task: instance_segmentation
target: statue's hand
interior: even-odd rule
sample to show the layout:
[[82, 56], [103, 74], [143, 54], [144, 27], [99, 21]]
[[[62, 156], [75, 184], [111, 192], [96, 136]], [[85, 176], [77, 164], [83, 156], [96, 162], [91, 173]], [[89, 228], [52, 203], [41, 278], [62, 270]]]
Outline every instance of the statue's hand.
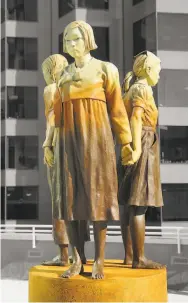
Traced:
[[51, 167], [54, 165], [54, 154], [50, 147], [44, 147], [44, 164], [45, 164]]
[[71, 81], [72, 81], [72, 74], [68, 73], [69, 72], [64, 72], [62, 76], [58, 82], [58, 87], [62, 87], [64, 83]]
[[74, 73], [72, 77], [72, 80], [75, 81], [80, 81], [81, 80], [81, 76], [79, 71], [78, 71]]
[[139, 160], [141, 153], [141, 151], [133, 150], [130, 145], [131, 144], [127, 144], [127, 145], [122, 146], [121, 154], [122, 160], [122, 165], [132, 165]]
[[141, 155], [141, 151], [134, 150], [132, 154], [133, 162], [136, 163], [139, 159]]

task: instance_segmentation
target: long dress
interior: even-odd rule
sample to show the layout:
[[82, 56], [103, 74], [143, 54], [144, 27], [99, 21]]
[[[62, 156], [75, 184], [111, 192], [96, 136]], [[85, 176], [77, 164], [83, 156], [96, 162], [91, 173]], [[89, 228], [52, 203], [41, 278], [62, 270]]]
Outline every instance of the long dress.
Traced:
[[[59, 127], [55, 127], [55, 120], [53, 103], [56, 91], [56, 83], [48, 85], [44, 90], [45, 113], [47, 125], [46, 130], [46, 137], [42, 147], [48, 146], [52, 148], [54, 156], [54, 165], [50, 168], [47, 164], [47, 177], [51, 196], [52, 206], [52, 224], [53, 228], [52, 231], [55, 244], [59, 245], [64, 244], [69, 244], [68, 234], [67, 233], [65, 221], [61, 218], [57, 216], [56, 210], [58, 206], [58, 204], [62, 205], [62, 191], [61, 193], [62, 176], [60, 163], [62, 162], [61, 155], [60, 147], [61, 137], [61, 132]], [[78, 229], [83, 233], [85, 241], [90, 241], [89, 221], [84, 221], [81, 226], [78, 222]]]
[[56, 117], [56, 126], [62, 123], [61, 132], [61, 152], [63, 161], [61, 163], [63, 175], [61, 189], [63, 197], [62, 204], [58, 204], [56, 210], [56, 216], [62, 219], [69, 220], [89, 220], [93, 221], [114, 220], [119, 220], [119, 211], [117, 197], [118, 186], [117, 181], [116, 161], [112, 129], [117, 138], [119, 144], [127, 144], [131, 142], [132, 138], [128, 119], [121, 95], [118, 69], [111, 63], [105, 62], [92, 58], [88, 64], [81, 69], [77, 69], [74, 62], [66, 68], [66, 72], [77, 76], [78, 80], [65, 83], [60, 90], [63, 102], [61, 108], [58, 102], [58, 93], [54, 105], [54, 109]]
[[152, 90], [150, 86], [138, 82], [132, 85], [130, 89], [124, 98], [124, 103], [130, 121], [134, 106], [143, 108], [142, 121], [142, 151], [141, 156], [137, 162], [133, 166], [122, 167], [119, 160], [118, 178], [119, 176], [119, 203], [138, 206], [146, 206], [161, 207], [163, 204], [160, 176], [160, 166], [159, 149], [158, 136], [156, 132], [156, 128], [158, 116], [158, 111], [153, 96]]

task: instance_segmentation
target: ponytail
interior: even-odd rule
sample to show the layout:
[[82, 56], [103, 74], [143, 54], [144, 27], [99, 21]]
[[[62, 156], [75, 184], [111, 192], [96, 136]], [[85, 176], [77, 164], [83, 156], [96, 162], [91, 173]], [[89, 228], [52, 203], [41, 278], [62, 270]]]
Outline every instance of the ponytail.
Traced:
[[129, 92], [128, 91], [130, 87], [130, 83], [133, 78], [134, 78], [134, 74], [133, 71], [131, 71], [127, 73], [124, 79], [123, 84], [123, 93]]

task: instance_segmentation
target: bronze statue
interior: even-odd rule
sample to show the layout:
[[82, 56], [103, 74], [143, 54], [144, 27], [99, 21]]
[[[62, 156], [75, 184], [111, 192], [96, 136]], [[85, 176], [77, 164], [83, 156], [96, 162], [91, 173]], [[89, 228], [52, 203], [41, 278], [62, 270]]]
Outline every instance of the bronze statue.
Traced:
[[[68, 278], [77, 275], [83, 271], [83, 267], [78, 248], [78, 243], [79, 237], [76, 226], [77, 220], [88, 220], [93, 221], [95, 246], [95, 255], [92, 276], [93, 279], [102, 279], [104, 276], [103, 270], [107, 220], [119, 220], [119, 213], [117, 197], [118, 184], [117, 183], [116, 162], [113, 138], [110, 122], [118, 141], [122, 146], [122, 155], [125, 162], [133, 162], [137, 160], [136, 155], [129, 145], [132, 139], [128, 118], [121, 95], [118, 70], [112, 63], [100, 61], [91, 56], [90, 51], [97, 48], [94, 37], [93, 31], [90, 25], [83, 21], [73, 21], [65, 28], [63, 39], [64, 52], [70, 54], [75, 60], [75, 62], [66, 67], [59, 84], [60, 98], [56, 94], [54, 105], [56, 126], [62, 125], [61, 138], [63, 160], [61, 164], [63, 174], [62, 181], [63, 205], [61, 209], [61, 216], [66, 222], [67, 230], [72, 251], [73, 263], [68, 270], [63, 273], [61, 277]], [[65, 79], [72, 77], [71, 81], [65, 81]]]
[[[146, 258], [144, 252], [145, 228], [145, 214], [148, 207], [161, 207], [163, 203], [160, 179], [160, 166], [158, 136], [157, 137], [156, 128], [158, 116], [158, 111], [153, 96], [152, 87], [158, 83], [161, 67], [159, 58], [149, 51], [145, 51], [137, 55], [134, 59], [133, 72], [129, 72], [126, 76], [124, 82], [125, 93], [123, 99], [130, 123], [133, 141], [133, 148], [139, 159], [133, 166], [131, 162], [124, 161], [122, 154], [122, 164], [127, 166], [121, 168], [120, 175], [123, 169], [123, 178], [120, 183], [119, 192], [119, 203], [124, 205], [124, 213], [121, 219], [122, 236], [125, 249], [125, 255], [124, 264], [132, 264], [132, 268], [162, 268], [162, 265]], [[134, 78], [134, 83], [130, 86], [129, 84]]]
[[[43, 144], [44, 152], [44, 162], [47, 166], [47, 174], [52, 202], [52, 210], [53, 232], [54, 242], [59, 246], [60, 254], [51, 260], [43, 262], [42, 265], [61, 266], [65, 266], [69, 264], [68, 247], [69, 242], [64, 220], [61, 217], [60, 211], [62, 200], [62, 190], [61, 185], [62, 181], [61, 162], [62, 162], [61, 155], [60, 139], [61, 127], [55, 127], [54, 104], [55, 96], [57, 88], [57, 83], [59, 80], [61, 74], [64, 70], [68, 63], [65, 57], [59, 54], [54, 54], [45, 59], [42, 65], [42, 69], [45, 81], [47, 85], [44, 90], [45, 113], [46, 119], [46, 137]], [[86, 259], [84, 251], [84, 247], [85, 241], [90, 241], [89, 230], [89, 222], [85, 221], [77, 222], [77, 227], [80, 234], [79, 251], [83, 263], [86, 263]], [[69, 80], [68, 77], [65, 81]]]

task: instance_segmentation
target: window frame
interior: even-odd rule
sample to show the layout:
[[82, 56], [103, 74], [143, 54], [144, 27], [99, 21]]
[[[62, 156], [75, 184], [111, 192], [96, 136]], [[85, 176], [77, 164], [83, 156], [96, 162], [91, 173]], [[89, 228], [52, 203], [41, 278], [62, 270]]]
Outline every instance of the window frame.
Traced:
[[[33, 22], [38, 22], [38, 1], [36, 0], [32, 0], [32, 4], [35, 1], [34, 5], [36, 6], [35, 16], [34, 20], [29, 20], [27, 19], [25, 14], [26, 12], [25, 10], [26, 6], [26, 2], [27, 0], [22, 0], [23, 10], [24, 18], [22, 19], [17, 18], [17, 12], [18, 14], [17, 7], [22, 4], [16, 3], [16, 0], [13, 1], [15, 1], [13, 9], [15, 12], [16, 17], [10, 18], [9, 17], [9, 12], [10, 8], [8, 7], [9, 5], [8, 1], [10, 0], [7, 0], [7, 20], [11, 21], [24, 22], [30, 22], [35, 23]], [[30, 1], [28, 0], [29, 1], [27, 2], [31, 2], [31, 0]]]
[[[26, 121], [31, 120], [37, 120], [38, 118], [38, 87], [36, 86], [7, 86], [7, 119], [11, 119], [26, 120]], [[26, 109], [27, 105], [28, 102], [25, 101], [25, 96], [28, 95], [27, 90], [28, 89], [33, 89], [33, 94], [35, 94], [36, 100], [32, 100], [32, 102], [36, 101], [36, 114], [34, 118], [28, 117], [27, 118], [25, 114], [24, 113], [24, 117], [10, 117], [10, 112], [9, 114], [10, 108], [10, 101], [9, 90], [12, 89], [13, 89], [14, 92], [12, 93], [16, 96], [17, 94], [18, 99], [22, 97], [23, 97], [23, 104], [24, 110]], [[20, 95], [24, 95], [23, 96], [19, 96], [19, 91], [19, 90], [23, 92]], [[18, 106], [22, 103], [17, 103], [17, 107]], [[15, 102], [17, 101], [12, 101]], [[34, 91], [35, 89], [35, 93]], [[26, 100], [28, 101], [30, 100]], [[26, 108], [25, 106], [26, 104]]]
[[[39, 137], [37, 136], [9, 136], [7, 137], [8, 143], [8, 165], [7, 169], [25, 170], [30, 170], [34, 171], [39, 170]], [[27, 167], [29, 166], [29, 162], [24, 164], [22, 164], [23, 160], [28, 161], [29, 157], [25, 153], [25, 149], [26, 145], [28, 147], [26, 143], [26, 139], [30, 139], [28, 138], [32, 138], [36, 140], [36, 146], [29, 145], [31, 149], [31, 147], [36, 148], [36, 157], [34, 162], [33, 167]], [[15, 162], [15, 157], [16, 145], [19, 144], [21, 145], [17, 151], [19, 152], [19, 157], [17, 160], [17, 162]], [[14, 156], [13, 158], [11, 156], [10, 151], [13, 150]], [[13, 164], [11, 165], [12, 158], [13, 159]], [[18, 164], [20, 164], [20, 167], [18, 167]]]
[[[38, 220], [39, 216], [39, 186], [7, 186], [6, 188], [6, 192], [7, 194], [5, 206], [6, 208], [7, 220]], [[9, 211], [8, 207], [10, 206], [11, 207], [12, 205], [17, 206], [21, 205], [25, 206], [30, 205], [28, 206], [34, 205], [36, 208], [36, 214], [35, 218], [16, 218], [13, 216], [15, 218], [9, 217]], [[24, 189], [25, 191], [27, 187], [27, 189], [35, 188], [36, 192], [36, 201], [24, 201]], [[22, 194], [20, 195], [19, 199], [15, 200], [17, 199], [12, 200], [12, 202], [8, 199], [8, 195], [10, 187], [11, 188], [17, 189], [21, 189]], [[17, 201], [17, 203], [13, 203], [16, 201]]]
[[[38, 71], [38, 38], [17, 37], [16, 37], [7, 37], [7, 42], [8, 62], [8, 69], [12, 69], [28, 71]], [[35, 42], [36, 52], [35, 50], [36, 60], [36, 67], [33, 67], [33, 61], [30, 68], [26, 67], [27, 63], [27, 61], [30, 62], [27, 59], [28, 54], [26, 53], [26, 49], [28, 46], [26, 42], [32, 41], [31, 40]], [[20, 55], [21, 59], [23, 62], [23, 67], [20, 67], [20, 63], [19, 62], [18, 67], [15, 66], [16, 52], [16, 51], [21, 53]], [[14, 43], [10, 44], [11, 39], [14, 40]], [[12, 58], [13, 64], [11, 64], [11, 57], [14, 57]], [[20, 48], [20, 51], [17, 50]], [[31, 57], [31, 53], [29, 53], [30, 55]], [[14, 65], [13, 67], [10, 65]], [[20, 42], [20, 46], [19, 44]], [[12, 46], [12, 50], [11, 48]]]
[[[183, 193], [183, 192], [187, 193], [187, 199], [188, 197], [188, 183], [182, 184], [184, 183], [179, 184], [177, 183], [173, 184], [167, 183], [163, 183], [162, 186], [162, 192], [171, 192], [173, 193], [173, 197], [177, 196], [176, 201], [179, 201], [178, 196], [178, 192], [180, 192], [181, 191], [177, 191], [177, 187], [182, 187], [181, 193]], [[187, 221], [188, 219], [188, 211], [187, 214], [187, 218], [170, 218], [172, 219], [168, 218], [166, 219], [164, 215], [164, 210], [166, 206], [167, 208], [167, 201], [166, 204], [164, 199], [164, 204], [162, 212], [162, 218], [163, 222], [183, 221]], [[180, 206], [179, 210], [182, 209], [182, 214], [186, 213]], [[169, 207], [170, 209], [170, 205], [167, 209], [167, 214], [168, 212]], [[164, 193], [163, 195], [163, 200], [164, 198]], [[180, 202], [181, 203], [182, 199]], [[166, 185], [166, 189], [165, 187]]]
[[[181, 144], [181, 141], [186, 140], [186, 138], [188, 138], [188, 126], [165, 126], [160, 125], [159, 127], [160, 135], [160, 152], [161, 164], [182, 164], [184, 165], [188, 163], [188, 147], [186, 144]], [[172, 147], [168, 145], [170, 144], [165, 143], [165, 136], [163, 136], [163, 131], [167, 131], [170, 129], [172, 130], [171, 133], [176, 133], [175, 132], [173, 132], [173, 128], [179, 128], [179, 133], [182, 133], [181, 129], [184, 128], [185, 128], [185, 133], [187, 133], [187, 137], [183, 138], [183, 137], [178, 138], [180, 139], [179, 146], [176, 145], [176, 144]], [[171, 159], [175, 157], [179, 158], [178, 157], [178, 152], [180, 155], [180, 157], [183, 157], [182, 154], [183, 153], [187, 159], [183, 160], [177, 159], [176, 161]], [[171, 138], [169, 135], [168, 137], [166, 132], [166, 134], [166, 138]], [[176, 140], [176, 137], [174, 137], [174, 140]], [[167, 158], [166, 159], [166, 154], [167, 154]], [[173, 136], [172, 139], [173, 141]], [[170, 155], [169, 153], [170, 150]], [[179, 151], [178, 149], [179, 147]]]

